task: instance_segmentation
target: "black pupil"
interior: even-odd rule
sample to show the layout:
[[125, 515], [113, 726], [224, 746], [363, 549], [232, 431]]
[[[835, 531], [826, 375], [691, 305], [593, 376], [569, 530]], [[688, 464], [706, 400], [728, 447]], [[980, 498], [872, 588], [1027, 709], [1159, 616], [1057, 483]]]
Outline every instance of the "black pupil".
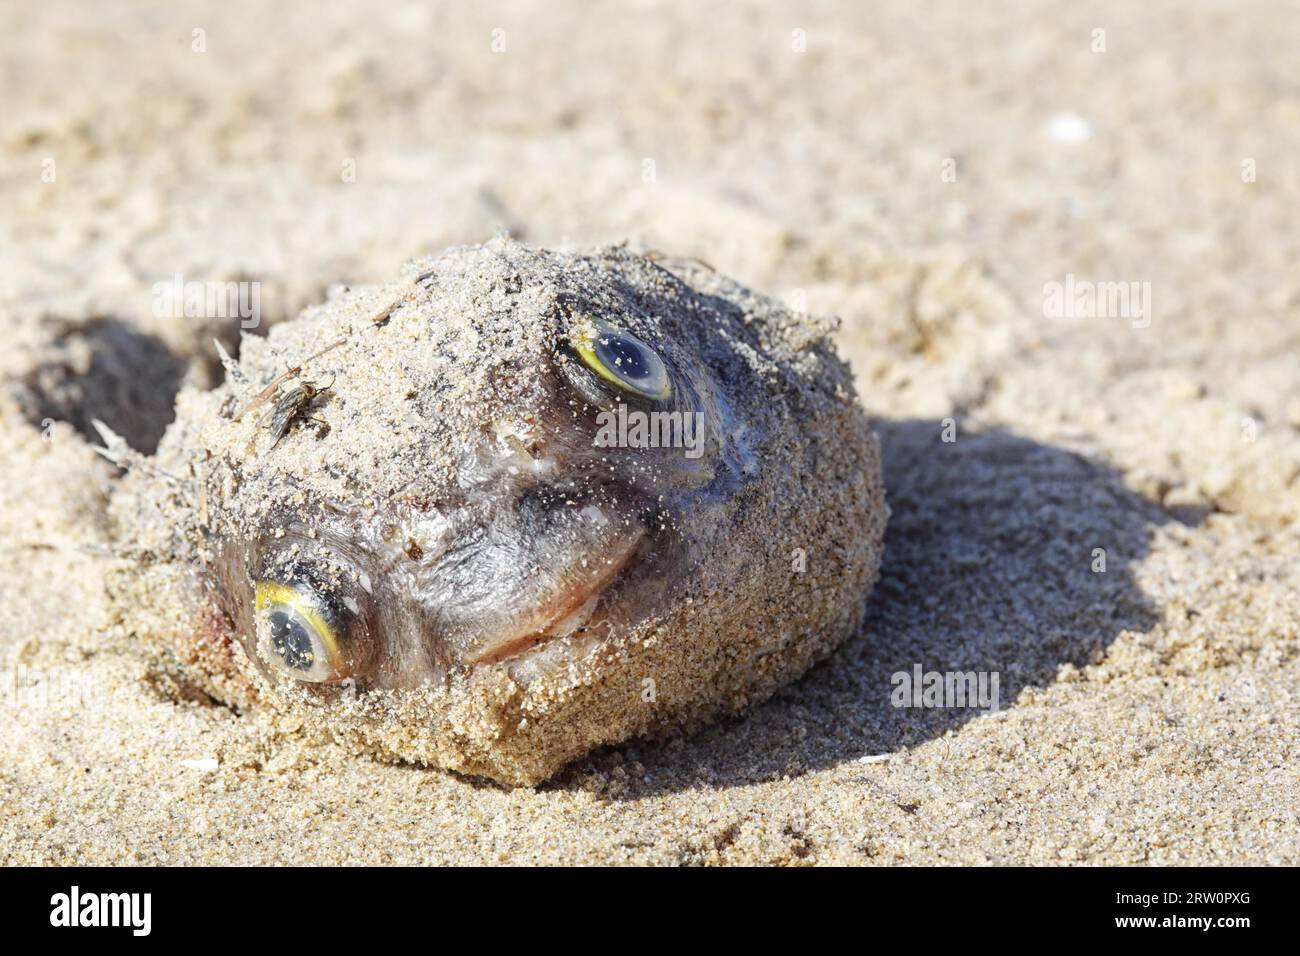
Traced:
[[638, 344], [621, 336], [610, 334], [598, 336], [595, 342], [593, 351], [605, 367], [618, 376], [632, 382], [639, 382], [651, 377], [650, 359]]
[[315, 656], [311, 639], [299, 620], [284, 611], [271, 612], [270, 619], [272, 648], [289, 669], [308, 671], [313, 665]]

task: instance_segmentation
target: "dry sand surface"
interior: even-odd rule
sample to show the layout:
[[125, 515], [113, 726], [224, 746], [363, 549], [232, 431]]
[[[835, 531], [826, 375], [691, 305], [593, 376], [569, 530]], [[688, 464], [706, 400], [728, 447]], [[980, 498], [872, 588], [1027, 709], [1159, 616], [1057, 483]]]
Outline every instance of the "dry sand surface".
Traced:
[[[9, 337], [0, 358], [0, 688], [0, 858], [6, 862], [1279, 863], [1300, 863], [1300, 776], [1297, 769], [1300, 494], [1300, 150], [1300, 9], [1272, 3], [996, 4], [629, 5], [616, 12], [584, 4], [316, 5], [233, 4], [49, 4], [0, 8], [0, 311]], [[537, 789], [515, 790], [347, 755], [314, 727], [179, 696], [106, 628], [104, 496], [115, 475], [82, 438], [89, 417], [103, 417], [143, 448], [156, 443], [181, 380], [213, 380], [212, 335], [234, 342], [232, 321], [153, 315], [153, 284], [174, 278], [260, 282], [264, 324], [320, 300], [331, 283], [391, 280], [404, 260], [505, 230], [532, 244], [562, 248], [617, 241], [702, 258], [747, 284], [843, 319], [840, 341], [881, 438], [892, 517], [882, 575], [859, 636], [772, 701], [687, 739], [609, 749]], [[891, 673], [924, 669], [999, 673], [999, 711], [891, 707]], [[1077, 281], [1150, 283], [1150, 322], [1096, 310], [1049, 316], [1044, 284]]]

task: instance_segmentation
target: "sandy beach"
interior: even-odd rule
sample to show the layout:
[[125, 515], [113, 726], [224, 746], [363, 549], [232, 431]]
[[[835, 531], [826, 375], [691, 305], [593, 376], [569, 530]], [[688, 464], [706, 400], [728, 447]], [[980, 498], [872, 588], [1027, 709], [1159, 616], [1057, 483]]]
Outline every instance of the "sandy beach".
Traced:
[[[0, 8], [0, 309], [10, 341], [0, 358], [0, 768], [0, 862], [8, 864], [1188, 864], [1300, 864], [1300, 234], [1288, 218], [1300, 204], [1300, 86], [1294, 76], [1300, 9], [1260, 3], [1030, 4], [633, 4], [617, 11], [581, 4], [396, 5], [381, 16], [357, 3], [274, 10], [253, 2]], [[237, 345], [242, 316], [187, 315], [158, 307], [160, 283], [256, 283], [259, 334], [341, 285], [391, 281], [407, 260], [505, 232], [532, 245], [565, 250], [614, 243], [698, 259], [801, 310], [840, 318], [838, 342], [881, 443], [890, 518], [883, 565], [859, 635], [771, 700], [686, 738], [605, 748], [538, 788], [514, 788], [351, 754], [310, 723], [195, 696], [149, 666], [104, 592], [112, 554], [104, 508], [118, 471], [91, 451], [90, 419], [100, 417], [145, 452], [158, 444], [181, 384], [220, 381], [213, 337]], [[895, 674], [996, 673], [997, 708], [894, 706]]]

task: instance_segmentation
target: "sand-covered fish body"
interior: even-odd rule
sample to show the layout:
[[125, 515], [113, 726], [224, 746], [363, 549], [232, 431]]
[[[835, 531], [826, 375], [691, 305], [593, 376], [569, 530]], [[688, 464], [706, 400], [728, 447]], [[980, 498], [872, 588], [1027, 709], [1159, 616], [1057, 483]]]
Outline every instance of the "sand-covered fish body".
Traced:
[[[832, 323], [801, 316], [696, 264], [658, 262], [617, 247], [579, 256], [548, 252], [503, 239], [412, 263], [394, 285], [338, 291], [328, 302], [243, 343], [237, 374], [213, 391], [185, 390], [155, 459], [129, 476], [113, 504], [124, 545], [145, 561], [113, 584], [140, 632], [196, 671], [209, 692], [245, 705], [266, 704], [293, 710], [362, 749], [518, 784], [534, 784], [597, 745], [684, 730], [767, 697], [855, 631], [876, 574], [886, 516], [876, 443], [829, 337]], [[272, 431], [247, 406], [295, 379], [312, 383], [311, 398]]]

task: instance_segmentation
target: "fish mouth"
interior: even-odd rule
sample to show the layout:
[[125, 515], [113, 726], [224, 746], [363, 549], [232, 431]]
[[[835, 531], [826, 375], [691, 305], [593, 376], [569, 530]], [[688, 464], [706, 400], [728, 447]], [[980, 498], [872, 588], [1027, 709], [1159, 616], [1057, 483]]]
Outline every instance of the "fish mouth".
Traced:
[[571, 585], [555, 592], [515, 626], [494, 636], [466, 657], [464, 662], [472, 668], [497, 664], [517, 658], [541, 647], [574, 634], [588, 625], [603, 599], [615, 589], [635, 563], [649, 537], [645, 528], [639, 528], [623, 537], [602, 556], [599, 567]]
[[[222, 548], [212, 583], [216, 604], [251, 661], [269, 678], [296, 680], [302, 687], [317, 688], [354, 678], [359, 688], [407, 689], [454, 679], [452, 674], [497, 666], [512, 668], [546, 658], [556, 666], [612, 633], [615, 623], [629, 618], [628, 597], [642, 601], [642, 587], [660, 566], [672, 537], [651, 518], [650, 504], [623, 491], [620, 502], [567, 499], [557, 508], [558, 495], [540, 496], [496, 515], [497, 521], [428, 508], [376, 517], [359, 526], [326, 509], [320, 522], [276, 521], [274, 531]], [[273, 584], [294, 598], [292, 604], [322, 611], [300, 627], [317, 653], [328, 655], [334, 667], [332, 680], [308, 681], [263, 647], [257, 636], [266, 610], [254, 600], [256, 587]]]

